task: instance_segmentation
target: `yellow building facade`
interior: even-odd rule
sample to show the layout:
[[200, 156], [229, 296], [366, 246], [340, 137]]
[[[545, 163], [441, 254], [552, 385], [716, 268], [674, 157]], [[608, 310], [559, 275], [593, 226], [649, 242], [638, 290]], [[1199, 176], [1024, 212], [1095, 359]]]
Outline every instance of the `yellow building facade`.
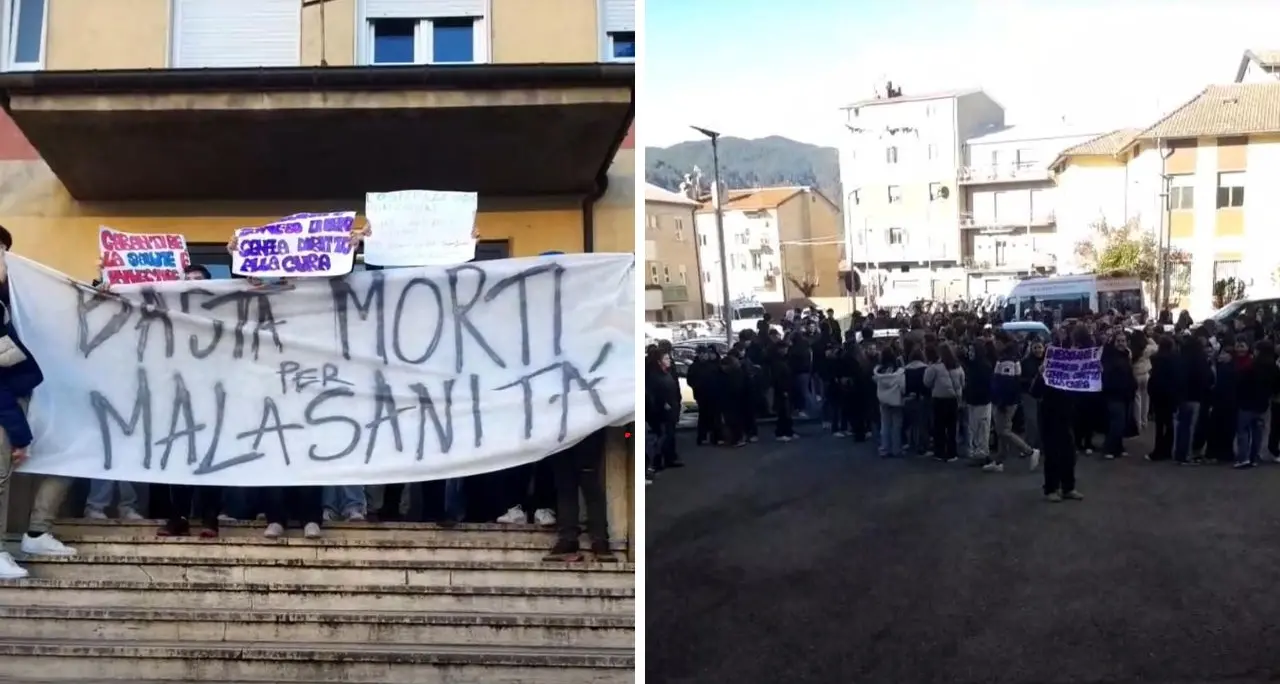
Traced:
[[[549, 251], [634, 251], [634, 152], [629, 134], [633, 101], [634, 3], [603, 0], [504, 0], [389, 2], [382, 0], [262, 0], [250, 4], [220, 0], [46, 0], [22, 5], [43, 9], [38, 61], [14, 55], [33, 42], [32, 19], [3, 28], [10, 47], [0, 88], [8, 94], [10, 119], [1, 122], [0, 145], [0, 222], [14, 234], [16, 251], [81, 279], [94, 276], [99, 225], [127, 232], [180, 232], [187, 236], [196, 261], [236, 230], [297, 212], [362, 208], [365, 191], [413, 188], [472, 190], [480, 193], [479, 233], [490, 255], [524, 256]], [[412, 27], [413, 63], [380, 61], [381, 23]], [[472, 26], [471, 60], [439, 62], [445, 22]], [[231, 7], [254, 7], [255, 16], [238, 19], [229, 16]], [[386, 163], [383, 173], [362, 173], [355, 168]], [[436, 54], [422, 53], [436, 27]]]

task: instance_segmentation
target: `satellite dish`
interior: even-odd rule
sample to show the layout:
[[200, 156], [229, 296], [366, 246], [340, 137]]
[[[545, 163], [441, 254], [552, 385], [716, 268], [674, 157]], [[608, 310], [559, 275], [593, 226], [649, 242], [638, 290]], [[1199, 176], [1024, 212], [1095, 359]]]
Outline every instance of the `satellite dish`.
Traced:
[[950, 192], [949, 187], [945, 186], [939, 187], [938, 198], [945, 199], [949, 198]]

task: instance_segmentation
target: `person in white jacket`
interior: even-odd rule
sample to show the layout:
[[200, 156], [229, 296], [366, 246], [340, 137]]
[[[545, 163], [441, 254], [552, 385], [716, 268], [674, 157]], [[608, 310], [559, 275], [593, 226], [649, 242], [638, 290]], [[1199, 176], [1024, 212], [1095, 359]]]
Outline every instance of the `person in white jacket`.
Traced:
[[877, 391], [877, 396], [880, 406], [880, 456], [888, 458], [903, 456], [904, 401], [905, 373], [901, 360], [891, 348], [881, 352], [880, 362], [874, 369], [873, 376]]
[[1131, 344], [1133, 363], [1133, 371], [1136, 383], [1136, 388], [1134, 407], [1137, 426], [1140, 431], [1144, 431], [1147, 425], [1151, 407], [1148, 389], [1151, 373], [1151, 358], [1158, 349], [1156, 343], [1147, 336], [1142, 330], [1134, 332], [1131, 338]]

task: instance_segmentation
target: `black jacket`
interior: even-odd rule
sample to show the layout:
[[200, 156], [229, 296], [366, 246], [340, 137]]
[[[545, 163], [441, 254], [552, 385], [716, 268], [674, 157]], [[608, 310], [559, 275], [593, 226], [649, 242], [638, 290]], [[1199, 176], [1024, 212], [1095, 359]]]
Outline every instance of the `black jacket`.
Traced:
[[1131, 359], [1129, 355], [1112, 347], [1108, 347], [1103, 350], [1102, 363], [1102, 392], [1105, 398], [1111, 401], [1130, 401], [1134, 398], [1137, 386]]
[[1171, 411], [1188, 400], [1189, 380], [1185, 362], [1183, 358], [1175, 352], [1157, 352], [1151, 359], [1151, 372], [1148, 387], [1152, 405], [1162, 410]]

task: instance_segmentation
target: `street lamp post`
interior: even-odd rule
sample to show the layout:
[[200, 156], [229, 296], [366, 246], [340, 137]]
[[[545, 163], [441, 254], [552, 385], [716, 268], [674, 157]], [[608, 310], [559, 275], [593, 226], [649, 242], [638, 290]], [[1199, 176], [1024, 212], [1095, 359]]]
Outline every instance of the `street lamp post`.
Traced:
[[730, 291], [728, 281], [728, 273], [725, 238], [723, 225], [722, 196], [720, 182], [720, 170], [718, 162], [718, 140], [720, 133], [707, 129], [695, 126], [690, 127], [709, 138], [711, 143], [713, 158], [713, 201], [720, 262], [720, 269], [722, 304], [722, 316], [725, 326], [726, 339], [730, 346], [734, 343], [734, 334], [732, 326], [732, 314], [730, 306]]

